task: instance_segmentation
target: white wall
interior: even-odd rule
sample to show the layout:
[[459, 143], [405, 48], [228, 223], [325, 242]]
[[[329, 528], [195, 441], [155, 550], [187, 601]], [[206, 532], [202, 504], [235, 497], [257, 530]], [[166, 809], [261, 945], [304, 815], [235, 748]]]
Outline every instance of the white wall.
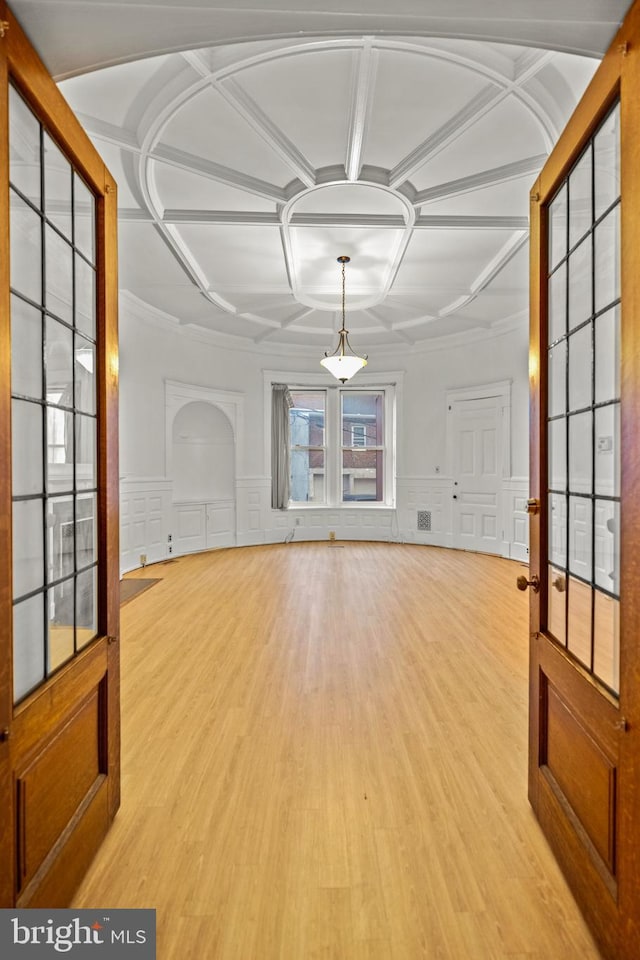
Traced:
[[[446, 458], [446, 390], [507, 380], [512, 384], [511, 448], [512, 474], [504, 488], [504, 521], [509, 556], [526, 559], [526, 507], [528, 466], [528, 390], [527, 367], [528, 334], [524, 320], [515, 328], [461, 341], [397, 351], [382, 350], [370, 359], [367, 371], [384, 377], [385, 370], [404, 371], [401, 409], [398, 416], [401, 473], [397, 477], [397, 509], [366, 511], [360, 509], [271, 511], [269, 465], [265, 461], [264, 370], [275, 369], [295, 375], [319, 371], [317, 357], [282, 356], [273, 351], [220, 345], [202, 331], [182, 326], [157, 312], [130, 301], [125, 294], [121, 303], [120, 332], [120, 471], [125, 492], [135, 480], [137, 492], [146, 479], [151, 486], [169, 481], [172, 502], [179, 499], [180, 489], [174, 489], [176, 477], [166, 477], [165, 381], [170, 380], [217, 390], [243, 394], [244, 428], [236, 459], [236, 504], [234, 540], [239, 545], [283, 540], [292, 530], [298, 539], [325, 539], [330, 528], [340, 537], [403, 540], [450, 545], [450, 500], [453, 489]], [[415, 509], [433, 509], [434, 525], [430, 535], [416, 532]], [[130, 505], [123, 501], [123, 515], [130, 514]], [[131, 552], [123, 569], [134, 565]], [[171, 516], [164, 524], [170, 534]], [[139, 553], [147, 552], [138, 544]]]

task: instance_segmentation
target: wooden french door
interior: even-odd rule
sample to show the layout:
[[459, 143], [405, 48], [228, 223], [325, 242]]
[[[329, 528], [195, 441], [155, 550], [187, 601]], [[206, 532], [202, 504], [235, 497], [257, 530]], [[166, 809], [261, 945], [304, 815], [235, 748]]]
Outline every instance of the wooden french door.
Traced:
[[109, 827], [119, 804], [119, 648], [117, 406], [117, 324], [116, 189], [110, 175], [5, 4], [0, 0], [0, 743], [0, 906], [65, 906]]
[[531, 196], [531, 526], [530, 801], [605, 957], [626, 960], [638, 957], [640, 948], [640, 484], [640, 80], [640, 4], [636, 1], [534, 187]]

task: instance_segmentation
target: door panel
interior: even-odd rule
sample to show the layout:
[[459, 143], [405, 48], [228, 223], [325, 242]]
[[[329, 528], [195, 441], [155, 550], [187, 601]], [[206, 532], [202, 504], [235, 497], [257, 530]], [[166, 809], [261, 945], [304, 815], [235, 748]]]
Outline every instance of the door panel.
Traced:
[[119, 592], [118, 558], [116, 189], [110, 175], [2, 0], [0, 15], [6, 26], [0, 41], [0, 144], [0, 230], [2, 247], [11, 253], [0, 262], [0, 543], [0, 800], [4, 814], [0, 828], [0, 905], [53, 906], [68, 903], [119, 805]]
[[640, 540], [640, 459], [637, 454], [640, 368], [638, 325], [640, 290], [636, 260], [640, 236], [640, 193], [634, 158], [640, 148], [640, 109], [637, 92], [640, 75], [640, 5], [636, 2], [536, 183], [531, 195], [531, 515], [530, 532], [531, 580], [539, 579], [539, 589], [531, 593], [530, 736], [529, 796], [533, 807], [606, 958], [628, 960], [636, 956], [640, 933], [640, 665], [637, 551]]
[[499, 495], [501, 454], [500, 443], [501, 409], [495, 397], [454, 401], [451, 405], [451, 427], [452, 431], [454, 487], [455, 491], [453, 512], [455, 545], [460, 548], [492, 553], [501, 553], [502, 539], [498, 522], [500, 511]]

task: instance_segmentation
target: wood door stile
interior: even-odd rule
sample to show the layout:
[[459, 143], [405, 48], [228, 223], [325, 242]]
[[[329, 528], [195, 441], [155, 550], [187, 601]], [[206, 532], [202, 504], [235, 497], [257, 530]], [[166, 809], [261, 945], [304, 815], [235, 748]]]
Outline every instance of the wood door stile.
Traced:
[[[106, 833], [120, 803], [118, 423], [117, 244], [117, 189], [114, 181], [4, 0], [0, 0], [0, 18], [7, 24], [0, 43], [0, 239], [3, 250], [10, 250], [8, 84], [13, 86], [47, 134], [52, 138], [95, 199], [95, 311], [97, 478], [95, 485], [97, 545], [93, 566], [98, 590], [97, 634], [83, 649], [78, 621], [70, 621], [74, 656], [14, 705], [13, 668], [11, 404], [11, 303], [9, 257], [0, 256], [0, 800], [4, 814], [0, 821], [0, 906], [66, 906]], [[40, 310], [44, 324], [48, 308], [44, 298]], [[73, 238], [68, 240], [71, 256], [77, 256]], [[75, 315], [67, 327], [77, 336]], [[83, 566], [76, 566], [75, 579], [83, 575]]]

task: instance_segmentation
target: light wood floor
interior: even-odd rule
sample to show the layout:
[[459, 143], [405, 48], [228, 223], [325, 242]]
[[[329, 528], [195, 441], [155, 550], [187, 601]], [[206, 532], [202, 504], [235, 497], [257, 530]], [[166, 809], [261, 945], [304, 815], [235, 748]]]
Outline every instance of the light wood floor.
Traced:
[[502, 960], [594, 960], [599, 956], [532, 815], [526, 797], [527, 684], [527, 597], [514, 588], [520, 565], [496, 558], [406, 544], [292, 544], [207, 553], [147, 568], [133, 575], [165, 579], [122, 609], [123, 803], [115, 822], [75, 900], [75, 907], [156, 907], [159, 960]]

